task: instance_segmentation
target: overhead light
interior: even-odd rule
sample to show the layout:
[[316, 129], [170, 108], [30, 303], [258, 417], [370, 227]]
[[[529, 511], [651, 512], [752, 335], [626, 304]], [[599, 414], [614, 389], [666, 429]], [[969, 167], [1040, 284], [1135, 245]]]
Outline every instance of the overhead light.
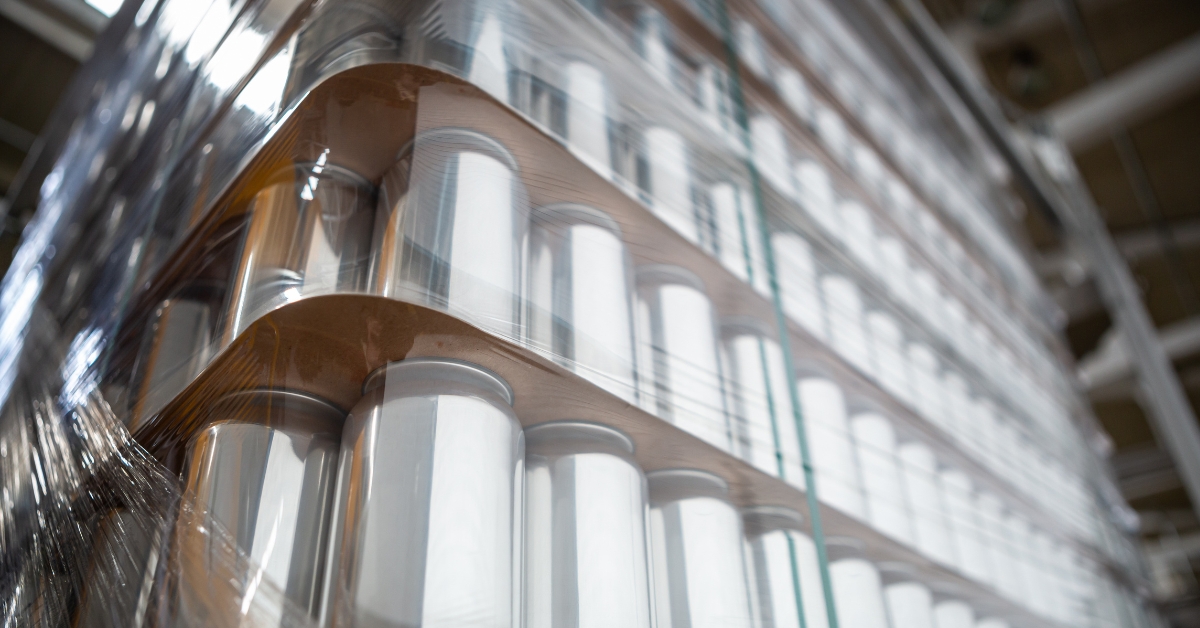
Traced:
[[121, 7], [123, 0], [84, 0], [87, 4], [107, 17], [112, 17]]

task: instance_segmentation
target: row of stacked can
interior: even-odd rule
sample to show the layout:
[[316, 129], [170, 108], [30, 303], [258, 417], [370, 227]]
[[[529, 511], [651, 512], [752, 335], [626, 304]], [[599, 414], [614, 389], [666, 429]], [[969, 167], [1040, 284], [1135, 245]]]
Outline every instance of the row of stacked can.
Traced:
[[[934, 297], [932, 301], [918, 299], [913, 310], [919, 313], [934, 313], [926, 323], [929, 329], [940, 331], [966, 328], [975, 334], [949, 332], [946, 338], [959, 354], [987, 370], [996, 389], [1031, 391], [1027, 394], [1009, 398], [1022, 406], [1023, 414], [1041, 420], [1034, 427], [1047, 429], [1060, 446], [1076, 448], [1066, 454], [1068, 468], [1073, 467], [1078, 478], [1081, 440], [1073, 427], [1063, 404], [1055, 400], [1054, 392], [1042, 389], [1038, 379], [1002, 345], [987, 341], [991, 336], [977, 324], [944, 325], [942, 319], [953, 321], [963, 319], [964, 307], [952, 297], [946, 299], [928, 273], [921, 271], [923, 284]], [[1046, 463], [1044, 454], [1027, 455], [1030, 464], [1012, 464], [1011, 459], [992, 455], [991, 460], [1001, 460], [997, 470], [1008, 477], [1032, 478], [1020, 482], [1034, 500], [1053, 511], [1069, 511], [1067, 519], [1080, 536], [1095, 539], [1096, 533], [1091, 528], [1096, 509], [1090, 506], [1079, 481], [1056, 482], [1067, 473], [1056, 463]], [[829, 175], [803, 173], [820, 163], [801, 164], [794, 168], [787, 166], [787, 142], [782, 137], [781, 123], [767, 116], [751, 120], [751, 130], [756, 164], [767, 182], [785, 190], [792, 189], [803, 195], [804, 187], [788, 180], [827, 179]], [[643, 7], [639, 11], [633, 32], [638, 49], [659, 75], [670, 78], [674, 67], [695, 65], [683, 62], [671, 63], [668, 54], [681, 48], [669, 40], [665, 41], [665, 28], [660, 14]], [[854, 215], [852, 220], [843, 220], [859, 228], [832, 232], [844, 240], [851, 254], [858, 256], [869, 270], [878, 270], [870, 241], [873, 234], [870, 215], [860, 204], [849, 202], [833, 210], [835, 216], [843, 209]], [[800, 75], [784, 70], [776, 85], [789, 105], [803, 115], [806, 99], [811, 101]], [[860, 176], [865, 172], [870, 176], [867, 188], [880, 186], [879, 169], [870, 167], [880, 161], [864, 146], [859, 146], [857, 159], [851, 158], [851, 172]], [[832, 117], [838, 115], [826, 107], [826, 131], [822, 134], [820, 125], [814, 123], [820, 137], [833, 149], [846, 129]], [[928, 213], [922, 213], [924, 219], [916, 221], [927, 234], [932, 234], [930, 240], [941, 245], [948, 241], [942, 229]], [[884, 205], [895, 206], [895, 197], [913, 199], [904, 186], [892, 177], [890, 186], [885, 184]], [[760, 47], [757, 52], [745, 55], [745, 65], [760, 75], [768, 68]], [[756, 35], [749, 23], [737, 22], [734, 27], [740, 42], [756, 42]], [[951, 372], [947, 374], [951, 382], [952, 396], [963, 388], [961, 378]], [[828, 207], [833, 194], [827, 191], [821, 200]], [[1052, 457], [1064, 457], [1061, 448], [1051, 448]], [[938, 307], [930, 307], [930, 302], [939, 304], [948, 303], [943, 314]], [[933, 250], [944, 248], [961, 251], [961, 247], [934, 245]], [[953, 255], [952, 267], [960, 267], [962, 260]], [[902, 244], [897, 268], [904, 268]], [[1034, 346], [1028, 334], [1023, 334], [1025, 346]], [[1016, 425], [1006, 425], [1002, 430], [1020, 432]], [[901, 270], [899, 286], [908, 284]], [[829, 219], [830, 213], [825, 212], [825, 223], [835, 222]], [[860, 351], [850, 350], [851, 355], [865, 355]], [[821, 216], [813, 216], [816, 223], [821, 224]], [[744, 49], [755, 50], [754, 46], [742, 45]], [[676, 148], [674, 155], [687, 153]], [[700, 105], [710, 102], [697, 98]], [[651, 50], [656, 57], [645, 57]], [[983, 342], [971, 342], [982, 336]], [[984, 400], [985, 410], [991, 404]], [[1045, 351], [1037, 354], [1044, 359]], [[820, 191], [812, 196], [823, 196]], [[654, 27], [646, 30], [648, 23]], [[1022, 446], [1017, 451], [1027, 451]], [[709, 119], [721, 119], [714, 115]]]
[[[926, 258], [930, 260], [962, 290], [972, 296], [976, 307], [985, 306], [990, 324], [999, 326], [1007, 344], [1011, 343], [1020, 355], [1043, 377], [1050, 377], [1064, 393], [1060, 368], [1042, 345], [1033, 339], [1034, 333], [1012, 322], [1021, 318], [1004, 315], [1006, 305], [996, 300], [1004, 295], [990, 278], [910, 190], [906, 182], [892, 173], [868, 142], [860, 139], [851, 131], [833, 106], [823, 104], [811, 94], [795, 70], [761, 50], [761, 37], [746, 36], [742, 39], [759, 44], [742, 46], [749, 51], [743, 57], [760, 59], [747, 65], [762, 65], [767, 81], [804, 124], [810, 127], [836, 162], [841, 164], [858, 183], [869, 198], [873, 198], [892, 213], [895, 221], [923, 251]], [[896, 115], [886, 112], [878, 97], [867, 97], [867, 82], [854, 78], [848, 62], [838, 64], [812, 63], [816, 71], [825, 73], [833, 92], [850, 112], [858, 115], [869, 132], [875, 129], [891, 129], [901, 122]], [[914, 158], [911, 148], [892, 155], [893, 163], [902, 165], [923, 164], [921, 171], [937, 171], [946, 160], [935, 160], [927, 155]], [[969, 205], [967, 192], [953, 189], [961, 176], [936, 175], [940, 188], [958, 201], [942, 203], [950, 209]], [[886, 149], [895, 149], [894, 133], [875, 140]], [[820, 33], [806, 33], [805, 39], [820, 38]], [[985, 230], [994, 240], [997, 226]], [[743, 30], [754, 30], [749, 24], [738, 23]], [[864, 101], [874, 102], [877, 107], [865, 107]], [[918, 181], [927, 181], [929, 176], [921, 176]], [[989, 297], [977, 294], [982, 289]]]
[[[904, 245], [894, 237], [876, 238], [870, 214], [861, 204], [846, 200], [839, 206], [823, 164], [809, 158], [791, 166], [783, 130], [779, 122], [765, 114], [751, 120], [757, 165], [764, 178], [813, 214], [813, 219], [846, 242], [847, 247], [871, 271], [888, 274], [881, 282], [895, 290], [897, 298], [913, 311], [927, 315], [927, 328], [947, 332], [946, 338], [962, 355], [971, 355], [976, 364], [996, 365], [996, 361], [983, 356], [1005, 355], [979, 324], [971, 324], [961, 303], [944, 297], [931, 273], [917, 269], [910, 281]], [[844, 351], [850, 361], [871, 373], [867, 335], [853, 328], [861, 325], [855, 312], [842, 313], [838, 307], [831, 307], [830, 325], [837, 330], [832, 345]], [[657, 169], [666, 170], [669, 163], [687, 163], [688, 149], [666, 130], [654, 128], [644, 138], [651, 181]], [[822, 299], [820, 294], [800, 288], [791, 302], [800, 302], [805, 310], [796, 317], [823, 338], [827, 336], [820, 309], [811, 307]], [[639, 43], [650, 64], [662, 64], [654, 72], [670, 77], [674, 66], [669, 58], [653, 56], [672, 49], [659, 39]], [[662, 16], [645, 6], [639, 12], [636, 25], [643, 29], [641, 37], [663, 38]], [[847, 308], [855, 309], [854, 287], [844, 278], [830, 279], [831, 298], [849, 302]], [[740, 265], [741, 252], [734, 246], [742, 231], [736, 229], [732, 237], [724, 230], [715, 240], [725, 244], [724, 250], [733, 252], [733, 269]], [[689, 173], [676, 171], [677, 197], [695, 197], [696, 192], [688, 189]], [[798, 267], [781, 271], [786, 294], [788, 282], [803, 281], [803, 261], [797, 261]], [[685, 233], [694, 233], [691, 225], [705, 217], [671, 221]], [[1004, 367], [992, 371], [1006, 374], [1017, 370], [1011, 358]], [[1058, 440], [1064, 439], [1063, 428], [1069, 428], [1064, 419], [1055, 424]], [[944, 424], [942, 411], [933, 411], [931, 419]], [[894, 327], [885, 314], [879, 320], [881, 327]], [[803, 86], [797, 73], [792, 80], [779, 83]], [[938, 361], [928, 348], [917, 351], [932, 360]], [[1063, 500], [1042, 498], [1042, 502], [1058, 506]], [[751, 245], [751, 259], [757, 261], [760, 257]], [[950, 378], [962, 387], [961, 377], [951, 374]], [[682, 200], [665, 205], [677, 207], [688, 203]], [[950, 429], [958, 428], [963, 423], [950, 421]], [[936, 381], [938, 368], [935, 363], [931, 368]], [[1004, 384], [1002, 390], [1022, 389]], [[913, 284], [925, 290], [904, 289]], [[946, 320], [961, 322], [957, 325], [944, 324]], [[1029, 490], [1038, 497], [1042, 497], [1034, 487]], [[1041, 412], [1035, 416], [1056, 416]], [[753, 233], [747, 242], [756, 242]], [[760, 266], [757, 277], [764, 276]]]
[[1082, 615], [1081, 610], [1094, 599], [1094, 591], [1077, 586], [1081, 559], [1076, 549], [1055, 536], [1037, 529], [1018, 508], [952, 465], [940, 460], [931, 448], [911, 431], [902, 436], [884, 413], [870, 405], [846, 401], [836, 385], [825, 377], [809, 376], [799, 383], [817, 475], [818, 494], [832, 505], [869, 523], [873, 528], [972, 579], [990, 585], [1000, 593], [1042, 615], [1064, 623]]
[[[227, 290], [218, 297], [203, 281], [163, 303], [158, 324], [150, 327], [154, 360], [186, 358], [186, 364], [146, 364], [145, 393], [161, 387], [165, 394], [136, 413], [150, 417], [203, 367], [206, 358], [264, 313], [304, 296], [365, 291], [415, 301], [449, 311], [494, 332], [544, 351], [604, 388], [799, 486], [799, 460], [784, 409], [792, 383], [776, 357], [785, 339], [757, 319], [715, 319], [701, 278], [676, 266], [644, 265], [633, 273], [621, 240], [627, 235], [600, 209], [567, 202], [529, 209], [508, 148], [487, 135], [467, 130], [438, 128], [425, 131], [399, 157], [406, 164], [388, 173], [379, 189], [361, 174], [329, 161], [329, 150], [272, 176], [271, 186], [255, 196]], [[585, 161], [647, 203], [657, 216], [765, 293], [767, 272], [753, 215], [752, 186], [736, 176], [731, 183], [710, 175], [729, 163], [700, 150], [696, 130], [681, 132], [670, 118], [653, 124], [618, 113], [609, 95], [619, 73], [597, 70], [600, 60], [547, 66], [568, 68], [543, 116], [536, 97], [542, 73], [529, 72], [505, 14], [485, 12], [467, 39], [477, 52], [462, 70], [464, 76], [564, 138]], [[270, 92], [281, 84], [294, 96], [307, 87], [299, 52], [322, 43], [319, 28], [259, 64], [259, 76], [240, 85], [240, 77], [212, 76], [212, 84], [221, 94], [243, 85], [233, 111], [260, 117], [284, 109], [287, 100]], [[332, 594], [353, 596], [352, 608], [385, 614], [397, 606], [388, 594], [357, 581]], [[203, 127], [207, 110], [219, 110], [217, 94], [193, 94], [185, 130]], [[229, 37], [208, 60], [213, 72], [237, 52], [246, 53], [247, 37]], [[236, 172], [238, 151], [211, 144], [197, 156], [222, 154], [223, 167]], [[227, 460], [210, 460], [188, 477], [201, 495], [205, 469], [220, 469]], [[375, 555], [357, 548], [353, 562], [384, 560], [393, 548]], [[327, 441], [309, 452], [327, 451], [328, 425], [305, 442]], [[191, 340], [183, 347], [162, 343], [158, 334]], [[403, 198], [419, 200], [414, 211], [395, 211]], [[359, 541], [375, 539], [364, 514]], [[260, 402], [250, 393], [239, 401], [239, 411]], [[184, 324], [189, 333], [165, 334], [174, 321]], [[379, 33], [387, 10], [369, 17]], [[324, 469], [330, 457], [315, 456], [312, 469]], [[270, 565], [270, 558], [249, 547], [247, 554]], [[503, 397], [503, 390], [492, 384], [484, 397]], [[246, 141], [239, 133], [236, 119], [227, 138]], [[266, 566], [274, 582], [292, 582]], [[255, 35], [280, 27], [257, 23]], [[578, 37], [577, 29], [564, 29], [560, 39]], [[441, 613], [445, 598], [428, 605]], [[242, 433], [236, 440], [248, 444], [256, 440]], [[668, 101], [660, 92], [643, 100]], [[513, 427], [511, 417], [491, 425]], [[721, 146], [737, 155], [737, 142]], [[249, 72], [250, 54], [238, 66]], [[362, 458], [342, 456], [347, 466]], [[188, 375], [164, 384], [178, 371]], [[447, 569], [462, 559], [445, 559]], [[129, 110], [147, 116], [145, 106]], [[379, 460], [384, 466], [406, 460]], [[251, 42], [266, 47], [265, 36]]]
[[[729, 500], [727, 484], [715, 475], [692, 469], [666, 469], [644, 474], [634, 459], [634, 442], [616, 429], [593, 423], [559, 420], [522, 429], [512, 409], [513, 393], [501, 376], [457, 359], [425, 358], [392, 363], [374, 372], [363, 385], [364, 397], [347, 415], [323, 400], [296, 392], [263, 389], [236, 392], [216, 402], [188, 447], [180, 527], [171, 539], [172, 611], [184, 622], [229, 620], [214, 602], [229, 585], [221, 576], [240, 577], [240, 614], [269, 626], [315, 620], [326, 626], [384, 625], [595, 626], [786, 626], [827, 625], [815, 550], [794, 510], [767, 505], [738, 510]], [[239, 559], [256, 566], [241, 572], [223, 562]], [[255, 587], [280, 589], [259, 595]]]

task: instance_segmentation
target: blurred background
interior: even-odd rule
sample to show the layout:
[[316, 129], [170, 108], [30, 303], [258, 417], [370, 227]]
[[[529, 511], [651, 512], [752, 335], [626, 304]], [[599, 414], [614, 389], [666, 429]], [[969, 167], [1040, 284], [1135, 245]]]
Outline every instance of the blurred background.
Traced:
[[[1097, 204], [1118, 251], [1132, 271], [1146, 307], [1194, 410], [1200, 407], [1200, 172], [1200, 3], [1195, 0], [919, 0], [952, 47], [952, 61], [984, 84], [1010, 121], [1044, 128], [1063, 139]], [[1200, 625], [1200, 521], [1185, 489], [1185, 479], [1157, 438], [1140, 388], [1134, 383], [1135, 366], [1092, 277], [1096, 274], [1079, 253], [1063, 244], [1043, 214], [1029, 210], [1021, 219], [1037, 255], [1039, 272], [1061, 309], [1061, 324], [1097, 415], [1105, 427], [1121, 493], [1138, 512], [1141, 537], [1154, 575], [1155, 595], [1178, 626]], [[0, 0], [0, 198], [23, 176], [22, 164], [38, 150], [38, 139], [73, 74], [90, 55], [94, 40], [120, 5], [119, 0]], [[34, 208], [10, 198], [1, 202], [0, 267], [5, 267]], [[903, 15], [912, 5], [897, 0], [894, 8]]]

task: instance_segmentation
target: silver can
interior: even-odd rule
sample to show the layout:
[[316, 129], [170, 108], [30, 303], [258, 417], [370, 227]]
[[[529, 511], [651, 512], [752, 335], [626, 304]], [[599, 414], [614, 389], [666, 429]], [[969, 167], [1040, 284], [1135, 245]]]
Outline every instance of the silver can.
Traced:
[[226, 339], [231, 340], [257, 318], [278, 307], [303, 297], [346, 292], [362, 292], [367, 288], [375, 196], [375, 187], [361, 176], [325, 161], [324, 156], [313, 163], [301, 164], [279, 171], [251, 202], [248, 221], [231, 290], [229, 317], [226, 326]]
[[523, 244], [527, 236], [529, 216], [524, 188], [517, 174], [518, 164], [506, 148], [488, 136], [466, 129], [442, 128], [420, 133], [383, 180], [373, 246], [374, 288], [378, 294], [434, 307], [460, 317], [487, 330], [513, 339], [519, 338]]
[[738, 317], [724, 320], [721, 329], [724, 346], [723, 363], [726, 367], [729, 408], [735, 420], [734, 434], [739, 457], [768, 474], [779, 477], [800, 488], [804, 487], [798, 436], [789, 387], [789, 378], [780, 345], [775, 341], [772, 327], [754, 318]]
[[566, 100], [564, 135], [576, 155], [605, 177], [611, 177], [611, 151], [608, 115], [609, 101], [606, 81], [602, 72], [591, 64], [578, 60], [569, 60], [563, 68], [563, 89]]
[[776, 506], [758, 506], [743, 511], [752, 594], [752, 607], [756, 612], [757, 625], [763, 628], [826, 628], [828, 621], [818, 559], [814, 542], [802, 530], [802, 517], [792, 509]]
[[648, 473], [648, 482], [651, 505], [650, 516], [656, 615], [658, 628], [747, 628], [753, 625], [743, 554], [743, 529], [740, 515], [727, 498], [728, 486], [721, 478], [707, 472], [691, 469], [669, 469]]
[[638, 287], [639, 401], [643, 408], [725, 451], [730, 451], [730, 433], [725, 409], [716, 328], [712, 305], [705, 293], [703, 282], [691, 272], [677, 266], [647, 265], [637, 270]]
[[230, 394], [217, 402], [210, 414], [210, 422], [190, 443], [185, 473], [185, 494], [176, 539], [181, 565], [179, 617], [194, 619], [222, 611], [213, 601], [228, 593], [227, 577], [245, 578], [243, 596], [254, 596], [255, 578], [277, 587], [286, 602], [269, 597], [255, 607], [267, 622], [279, 626], [295, 610], [316, 618], [320, 599], [324, 556], [329, 525], [340, 434], [345, 414], [327, 402], [303, 393], [278, 390], [250, 390]]
[[917, 579], [915, 569], [906, 563], [894, 562], [885, 562], [878, 565], [889, 615], [892, 626], [907, 628], [935, 628], [933, 613], [933, 599], [931, 591]]
[[221, 282], [192, 282], [171, 297], [162, 301], [152, 315], [135, 368], [137, 384], [136, 392], [137, 400], [131, 417], [130, 428], [135, 429], [155, 415], [196, 378], [207, 364], [211, 356], [218, 315], [223, 302], [225, 287]]
[[634, 446], [629, 438], [618, 430], [592, 423], [566, 421], [543, 424], [526, 429], [524, 628], [550, 628], [559, 626], [648, 628], [652, 625], [646, 530], [647, 498], [645, 477], [632, 457]]
[[622, 240], [620, 226], [606, 214], [591, 207], [574, 204], [556, 204], [534, 210], [528, 251], [529, 261], [527, 333], [529, 341], [535, 349], [549, 352], [555, 360], [604, 389], [632, 403], [636, 399], [635, 358], [632, 311], [633, 285], [630, 259]]
[[826, 541], [833, 597], [840, 625], [851, 626], [858, 628], [889, 628], [886, 606], [879, 572], [874, 565], [865, 558], [864, 551], [865, 545], [857, 539], [846, 537], [828, 537]]
[[344, 428], [326, 581], [323, 625], [340, 627], [473, 625], [516, 628], [520, 617], [519, 589], [524, 461], [524, 442], [521, 428], [511, 408], [512, 390], [502, 378], [474, 364], [449, 359], [416, 358], [385, 365], [367, 378], [363, 398], [351, 412]]

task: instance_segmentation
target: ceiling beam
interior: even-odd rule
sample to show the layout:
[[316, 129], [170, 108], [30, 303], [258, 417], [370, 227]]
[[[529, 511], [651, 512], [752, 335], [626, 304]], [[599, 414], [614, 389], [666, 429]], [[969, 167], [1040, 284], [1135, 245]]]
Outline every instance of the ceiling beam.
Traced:
[[[1056, 26], [1061, 25], [1061, 16], [1053, 0], [1027, 0], [1018, 3], [1009, 15], [997, 24], [988, 26], [979, 23], [978, 19], [966, 19], [947, 25], [946, 29], [947, 33], [953, 33], [952, 39], [962, 39], [958, 42], [980, 54], [1007, 46], [1038, 35]], [[1081, 8], [1090, 11], [1098, 9], [1127, 0], [1080, 0]]]
[[[1078, 370], [1080, 379], [1086, 388], [1093, 390], [1110, 385], [1131, 377], [1135, 374], [1135, 365], [1122, 332], [1114, 328], [1104, 338], [1097, 349], [1080, 360]], [[1158, 331], [1159, 343], [1170, 360], [1176, 360], [1200, 353], [1200, 316], [1166, 326]]]
[[1200, 89], [1200, 35], [1195, 35], [1053, 105], [1043, 116], [1049, 128], [1074, 152], [1079, 152], [1109, 138], [1113, 129], [1134, 124], [1148, 118]]
[[81, 63], [90, 56], [93, 46], [92, 38], [83, 34], [44, 12], [18, 0], [0, 0], [0, 14]]

